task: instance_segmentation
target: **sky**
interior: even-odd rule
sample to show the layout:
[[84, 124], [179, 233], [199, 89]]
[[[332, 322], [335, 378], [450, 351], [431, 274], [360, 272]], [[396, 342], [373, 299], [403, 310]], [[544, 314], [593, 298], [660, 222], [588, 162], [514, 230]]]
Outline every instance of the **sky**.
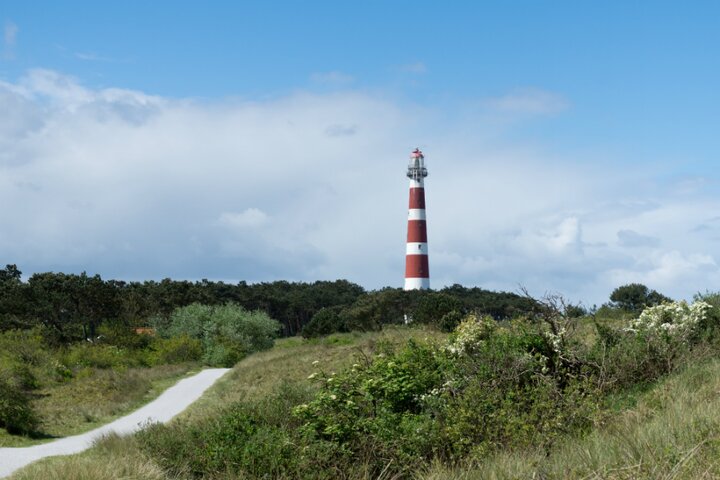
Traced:
[[409, 152], [417, 146], [424, 151], [429, 171], [426, 187], [431, 284], [435, 288], [457, 283], [495, 290], [558, 293], [587, 306], [606, 302], [614, 287], [637, 281], [676, 299], [690, 299], [696, 292], [717, 291], [720, 278], [720, 134], [720, 5], [716, 2], [538, 2], [312, 1], [15, 2], [0, 0], [0, 264], [15, 263], [26, 275], [47, 271], [80, 272], [127, 280], [174, 278], [256, 282], [283, 279], [294, 281], [348, 279], [370, 289], [403, 285], [408, 185], [405, 173]]

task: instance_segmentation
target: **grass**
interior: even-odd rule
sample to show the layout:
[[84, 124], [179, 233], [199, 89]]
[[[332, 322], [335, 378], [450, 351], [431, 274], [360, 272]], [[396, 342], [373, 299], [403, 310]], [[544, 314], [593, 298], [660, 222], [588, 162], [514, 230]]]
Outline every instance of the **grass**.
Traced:
[[133, 437], [120, 437], [113, 435], [104, 438], [97, 442], [93, 448], [83, 453], [69, 456], [51, 457], [35, 463], [15, 473], [9, 479], [39, 480], [169, 480], [163, 470], [149, 459], [138, 447]]
[[293, 337], [278, 340], [272, 349], [254, 354], [239, 362], [235, 367], [204, 394], [202, 398], [193, 404], [177, 418], [184, 420], [190, 420], [214, 414], [220, 406], [239, 401], [261, 399], [276, 391], [282, 383], [307, 382], [307, 377], [320, 369], [328, 373], [338, 371], [353, 364], [359, 355], [368, 354], [378, 342], [400, 343], [412, 338], [420, 339], [431, 338], [436, 339], [445, 338], [446, 334], [427, 329], [400, 327], [386, 327], [383, 331], [362, 333], [358, 332], [335, 334], [320, 338], [307, 340], [299, 337]]
[[642, 479], [720, 479], [720, 378], [720, 359], [710, 359], [701, 364], [689, 365], [638, 396], [635, 407], [618, 413], [583, 438], [567, 438], [550, 451], [530, 451], [504, 452], [475, 465], [466, 465], [451, 469], [438, 465], [431, 468], [421, 476], [425, 480], [471, 480], [478, 479], [499, 480], [523, 478], [552, 479], [605, 479], [609, 480]]
[[66, 383], [47, 387], [34, 392], [35, 398], [32, 403], [42, 420], [41, 431], [32, 437], [8, 435], [4, 429], [0, 429], [0, 447], [16, 447], [27, 446], [45, 442], [53, 439], [82, 433], [107, 423], [138, 408], [156, 397], [183, 376], [198, 368], [197, 364], [166, 365], [146, 368], [124, 368], [108, 369], [86, 368], [79, 371], [74, 378]]
[[[625, 394], [623, 398], [609, 398], [605, 417], [598, 419], [596, 427], [584, 437], [564, 437], [548, 450], [530, 450], [508, 451], [468, 464], [454, 466], [434, 465], [416, 474], [417, 480], [532, 479], [706, 479], [720, 478], [720, 362], [715, 352], [702, 356], [661, 381]], [[442, 334], [419, 330], [392, 328], [380, 333], [343, 334], [310, 341], [294, 338], [278, 341], [274, 349], [247, 357], [180, 416], [180, 421], [190, 421], [212, 415], [223, 406], [238, 400], [260, 399], [274, 391], [284, 382], [305, 382], [306, 377], [320, 368], [328, 372], [350, 365], [361, 352], [368, 352], [379, 341], [401, 342], [408, 338], [442, 338]], [[12, 480], [47, 479], [154, 479], [173, 480], [139, 448], [134, 437], [120, 438], [112, 436], [102, 440], [93, 448], [79, 455], [46, 459], [29, 466], [14, 475]]]
[[[284, 382], [307, 382], [307, 376], [321, 368], [327, 372], [336, 371], [353, 364], [358, 355], [369, 353], [378, 342], [401, 343], [410, 338], [423, 339], [445, 339], [446, 334], [418, 328], [388, 327], [381, 332], [336, 334], [317, 339], [305, 340], [297, 337], [278, 340], [273, 349], [253, 354], [240, 362], [205, 393], [201, 399], [194, 403], [174, 421], [191, 421], [211, 416], [224, 406], [239, 400], [259, 399], [273, 392]], [[35, 463], [15, 473], [11, 479], [38, 479], [107, 480], [120, 478], [127, 479], [171, 479], [139, 449], [134, 438], [111, 436], [99, 442], [94, 448], [77, 455], [48, 458]], [[320, 364], [312, 365], [317, 360]]]

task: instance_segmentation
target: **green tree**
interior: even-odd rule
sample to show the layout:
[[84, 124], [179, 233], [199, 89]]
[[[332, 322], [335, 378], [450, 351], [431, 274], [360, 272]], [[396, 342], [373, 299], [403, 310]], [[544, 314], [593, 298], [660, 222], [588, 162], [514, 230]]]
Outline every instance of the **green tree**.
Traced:
[[672, 300], [656, 291], [650, 289], [645, 285], [637, 283], [630, 283], [616, 288], [610, 295], [610, 299], [616, 307], [620, 308], [633, 313], [640, 313], [644, 308], [661, 304]]
[[[460, 312], [462, 309], [462, 304], [460, 300], [450, 294], [439, 292], [431, 292], [422, 297], [414, 311], [413, 316], [413, 321], [420, 323], [435, 325], [446, 331], [452, 331], [456, 325], [452, 322], [460, 319], [459, 315], [445, 317], [449, 312]], [[452, 318], [454, 321], [448, 321]]]
[[4, 269], [0, 270], [0, 331], [6, 330], [23, 326], [22, 318], [24, 317], [26, 304], [23, 298], [24, 292], [24, 286], [21, 281], [22, 274], [14, 264], [8, 264]]

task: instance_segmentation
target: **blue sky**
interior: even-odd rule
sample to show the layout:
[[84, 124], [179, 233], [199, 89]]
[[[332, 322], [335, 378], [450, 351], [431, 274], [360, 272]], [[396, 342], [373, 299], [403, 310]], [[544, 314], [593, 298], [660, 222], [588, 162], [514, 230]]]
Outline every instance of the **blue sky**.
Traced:
[[0, 261], [18, 263], [25, 272], [52, 270], [82, 271], [129, 279], [173, 277], [236, 280], [348, 278], [369, 288], [402, 284], [406, 187], [403, 172], [406, 155], [416, 145], [425, 149], [429, 163], [428, 206], [431, 266], [434, 286], [455, 283], [515, 291], [522, 284], [536, 294], [555, 290], [588, 304], [603, 302], [615, 285], [638, 280], [680, 299], [717, 286], [720, 232], [718, 181], [720, 66], [718, 61], [720, 5], [715, 2], [340, 2], [132, 2], [128, 3], [70, 2], [0, 2], [0, 25], [3, 29], [0, 63], [0, 199], [3, 205]]

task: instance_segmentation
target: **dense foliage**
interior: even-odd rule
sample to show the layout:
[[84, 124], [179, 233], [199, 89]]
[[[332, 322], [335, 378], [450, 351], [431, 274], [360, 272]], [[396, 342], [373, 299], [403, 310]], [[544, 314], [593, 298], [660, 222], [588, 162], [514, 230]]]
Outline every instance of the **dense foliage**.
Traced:
[[[359, 285], [343, 280], [308, 283], [279, 281], [255, 284], [214, 282], [206, 280], [194, 282], [165, 279], [161, 281], [129, 282], [103, 279], [98, 275], [56, 273], [52, 272], [33, 274], [26, 282], [22, 282], [22, 274], [15, 265], [7, 265], [0, 273], [0, 331], [44, 326], [43, 334], [55, 344], [68, 344], [81, 340], [96, 340], [100, 330], [118, 332], [135, 327], [147, 326], [157, 317], [168, 319], [176, 309], [197, 303], [210, 306], [219, 306], [234, 303], [249, 311], [261, 310], [281, 324], [281, 336], [294, 336], [301, 332], [308, 337], [350, 330], [376, 330], [387, 324], [399, 324], [408, 321], [434, 324], [450, 332], [465, 314], [475, 312], [502, 319], [529, 313], [536, 307], [531, 299], [511, 293], [495, 292], [455, 285], [436, 292], [405, 291], [391, 287], [367, 293]], [[125, 340], [132, 342], [132, 337], [126, 336]]]
[[191, 343], [186, 339], [195, 339], [203, 343], [203, 362], [212, 366], [231, 366], [248, 354], [272, 347], [274, 338], [280, 328], [280, 324], [261, 311], [250, 312], [238, 305], [230, 303], [225, 305], [211, 306], [196, 303], [176, 309], [168, 319], [156, 318], [155, 329], [160, 338], [181, 339], [184, 344]]
[[630, 312], [639, 313], [647, 307], [655, 306], [671, 300], [667, 297], [654, 290], [650, 289], [644, 285], [635, 283], [631, 283], [617, 288], [611, 293], [610, 298], [614, 305]]
[[142, 446], [162, 466], [177, 474], [189, 472], [198, 476], [228, 475], [243, 478], [340, 478], [408, 477], [419, 469], [438, 462], [450, 465], [482, 459], [496, 451], [529, 447], [550, 449], [559, 438], [581, 434], [603, 420], [606, 402], [627, 391], [637, 390], [670, 372], [697, 352], [716, 349], [720, 340], [720, 309], [717, 295], [705, 295], [693, 304], [671, 303], [646, 309], [641, 316], [617, 323], [616, 318], [595, 318], [595, 331], [578, 334], [578, 320], [557, 296], [538, 303], [535, 314], [500, 323], [488, 316], [466, 315], [446, 342], [435, 343], [412, 341], [400, 347], [379, 344], [371, 356], [360, 355], [350, 369], [338, 372], [326, 371], [320, 360], [309, 379], [314, 389], [301, 385], [289, 386], [262, 401], [238, 402], [211, 419], [167, 426], [156, 425], [139, 434]]

